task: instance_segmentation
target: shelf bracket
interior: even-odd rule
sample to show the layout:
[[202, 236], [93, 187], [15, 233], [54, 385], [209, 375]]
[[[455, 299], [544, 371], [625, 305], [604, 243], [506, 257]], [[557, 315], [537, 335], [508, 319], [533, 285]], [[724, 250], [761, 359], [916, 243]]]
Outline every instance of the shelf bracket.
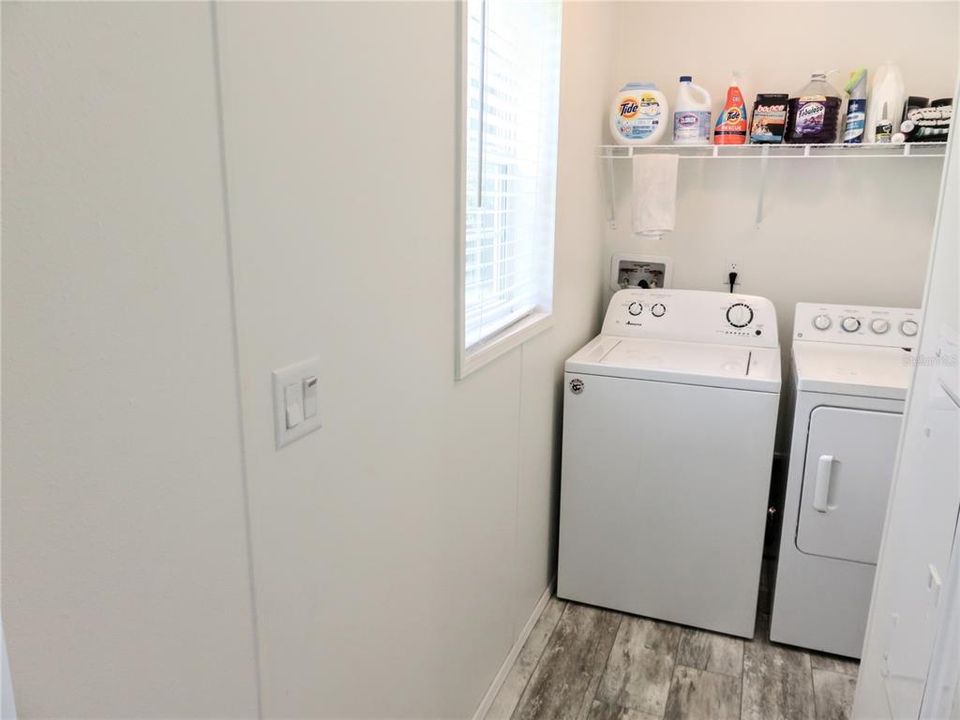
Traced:
[[755, 221], [757, 230], [761, 226], [763, 218], [765, 195], [766, 179], [768, 167], [769, 155], [769, 146], [763, 145], [761, 152], [758, 195]]
[[614, 161], [614, 157], [607, 157], [603, 159], [605, 177], [607, 212], [607, 219], [610, 229], [616, 229], [616, 203]]

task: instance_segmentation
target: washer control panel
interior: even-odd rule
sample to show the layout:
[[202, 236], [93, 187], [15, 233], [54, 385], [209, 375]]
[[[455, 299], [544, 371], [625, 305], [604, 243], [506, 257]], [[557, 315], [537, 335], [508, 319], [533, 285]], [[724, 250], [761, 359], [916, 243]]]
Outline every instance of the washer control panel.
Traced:
[[778, 347], [778, 338], [775, 311], [771, 302], [763, 297], [709, 291], [662, 289], [626, 289], [616, 293], [610, 302], [601, 333], [608, 335], [769, 347]]
[[793, 336], [796, 340], [817, 341], [914, 349], [918, 344], [921, 319], [920, 309], [862, 306], [826, 305], [811, 303], [798, 303], [796, 307]]

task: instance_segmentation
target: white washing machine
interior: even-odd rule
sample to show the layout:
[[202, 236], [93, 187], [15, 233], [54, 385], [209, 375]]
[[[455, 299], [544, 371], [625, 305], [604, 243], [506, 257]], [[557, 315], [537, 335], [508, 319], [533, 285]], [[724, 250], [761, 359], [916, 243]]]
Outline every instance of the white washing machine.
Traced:
[[744, 637], [753, 637], [781, 377], [775, 311], [770, 301], [759, 297], [704, 291], [631, 289], [617, 292], [610, 302], [600, 335], [565, 362], [565, 379], [558, 574], [559, 597]]
[[770, 640], [845, 656], [860, 657], [907, 391], [921, 315], [920, 310], [799, 303], [796, 308], [792, 352], [794, 400], [791, 448], [770, 634]]

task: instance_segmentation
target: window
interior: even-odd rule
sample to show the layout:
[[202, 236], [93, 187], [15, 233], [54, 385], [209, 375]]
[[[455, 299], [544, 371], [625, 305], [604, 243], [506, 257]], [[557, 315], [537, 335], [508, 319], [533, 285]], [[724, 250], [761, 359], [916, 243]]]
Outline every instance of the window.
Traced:
[[467, 0], [464, 12], [465, 67], [463, 93], [462, 161], [461, 320], [458, 375], [462, 377], [549, 326], [552, 309], [561, 29], [561, 3], [557, 0], [518, 2], [507, 0]]

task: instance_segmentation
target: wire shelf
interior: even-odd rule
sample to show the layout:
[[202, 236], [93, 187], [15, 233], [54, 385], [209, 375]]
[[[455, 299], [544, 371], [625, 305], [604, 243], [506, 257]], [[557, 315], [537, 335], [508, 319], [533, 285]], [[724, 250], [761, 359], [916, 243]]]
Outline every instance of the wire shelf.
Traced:
[[906, 157], [915, 158], [944, 157], [947, 142], [924, 142], [896, 144], [858, 144], [854, 145], [836, 144], [754, 144], [732, 145], [637, 145], [633, 146], [607, 145], [600, 146], [600, 158], [605, 159], [627, 159], [636, 155], [651, 154], [677, 154], [682, 159], [770, 159], [875, 158]]
[[681, 160], [759, 160], [756, 223], [759, 228], [763, 219], [767, 166], [770, 160], [782, 160], [880, 158], [942, 159], [946, 152], [946, 142], [921, 143], [844, 145], [840, 144], [754, 144], [732, 145], [637, 145], [633, 146], [607, 145], [599, 146], [599, 157], [605, 169], [602, 175], [607, 208], [607, 218], [611, 227], [616, 227], [615, 188], [616, 182], [614, 168], [616, 161], [649, 154], [677, 154]]

